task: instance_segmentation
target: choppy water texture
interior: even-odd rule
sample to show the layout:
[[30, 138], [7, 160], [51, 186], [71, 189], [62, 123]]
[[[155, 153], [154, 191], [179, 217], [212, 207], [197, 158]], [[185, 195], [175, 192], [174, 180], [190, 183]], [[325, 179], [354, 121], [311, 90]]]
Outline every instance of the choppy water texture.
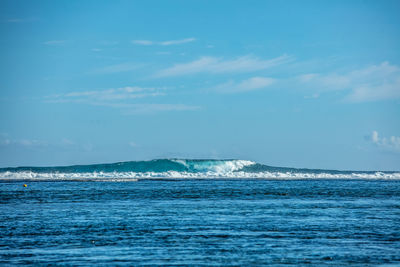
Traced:
[[119, 264], [142, 265], [252, 265], [275, 264], [318, 265], [327, 264], [336, 265], [353, 264], [357, 265], [400, 264], [400, 180], [335, 180], [329, 179], [295, 180], [233, 179], [191, 179], [157, 180], [146, 179], [135, 182], [87, 182], [66, 181], [54, 182], [30, 182], [0, 181], [0, 264], [27, 264], [112, 265]]

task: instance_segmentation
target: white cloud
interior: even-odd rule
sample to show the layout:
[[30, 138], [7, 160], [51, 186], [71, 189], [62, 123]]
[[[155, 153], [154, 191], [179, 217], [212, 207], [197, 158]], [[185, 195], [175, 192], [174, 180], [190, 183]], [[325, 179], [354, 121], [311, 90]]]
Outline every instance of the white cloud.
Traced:
[[160, 51], [155, 53], [158, 55], [170, 55], [171, 53], [172, 52], [164, 51]]
[[339, 90], [346, 89], [350, 84], [350, 78], [346, 76], [342, 75], [333, 74], [323, 75], [312, 73], [308, 74], [302, 75], [298, 77], [300, 82], [304, 83], [308, 83], [315, 86], [316, 88], [317, 86], [319, 90]]
[[193, 74], [202, 73], [224, 73], [247, 72], [255, 71], [265, 69], [285, 63], [293, 59], [289, 56], [285, 55], [271, 59], [267, 60], [262, 60], [256, 57], [247, 55], [249, 56], [244, 56], [231, 60], [222, 60], [221, 58], [211, 57], [202, 57], [199, 59], [191, 62], [178, 64], [160, 71], [154, 76], [161, 77], [176, 76]]
[[196, 40], [196, 38], [186, 38], [184, 39], [176, 40], [160, 41], [160, 42], [148, 40], [133, 40], [132, 43], [138, 45], [146, 45], [144, 46], [157, 45], [166, 46], [182, 44], [192, 42]]
[[110, 102], [93, 102], [88, 104], [95, 106], [100, 106], [114, 108], [120, 110], [122, 114], [126, 115], [145, 114], [152, 114], [161, 112], [178, 111], [193, 111], [198, 110], [202, 107], [197, 106], [182, 104], [157, 103], [132, 103]]
[[143, 103], [134, 103], [131, 101], [141, 98], [153, 97], [165, 95], [165, 88], [155, 88], [133, 87], [123, 87], [112, 89], [87, 91], [73, 92], [62, 94], [46, 96], [43, 100], [47, 103], [77, 103], [95, 106], [100, 106], [120, 109], [125, 114], [148, 113], [167, 111], [173, 111], [196, 110], [200, 107], [181, 104], [165, 104]]
[[230, 81], [226, 83], [218, 85], [214, 88], [215, 91], [223, 93], [237, 93], [251, 91], [267, 87], [274, 83], [277, 80], [267, 77], [254, 77], [247, 79], [237, 83], [232, 81]]
[[314, 99], [319, 98], [320, 95], [317, 93], [315, 93], [311, 95], [304, 96], [305, 99]]
[[155, 42], [148, 40], [133, 40], [132, 42], [133, 44], [142, 45], [151, 45], [155, 44]]
[[66, 40], [51, 40], [49, 41], [43, 42], [43, 44], [48, 45], [60, 45], [66, 43]]
[[377, 146], [382, 149], [394, 152], [400, 152], [400, 136], [382, 137], [380, 137], [377, 131], [373, 131], [371, 135], [370, 140]]
[[25, 147], [40, 147], [47, 146], [48, 144], [48, 143], [43, 141], [32, 139], [17, 139], [5, 138], [1, 138], [0, 141], [0, 146], [16, 146], [14, 145]]
[[355, 102], [377, 101], [379, 100], [400, 98], [400, 69], [397, 65], [392, 65], [387, 62], [384, 62], [378, 65], [374, 65], [342, 74], [333, 73], [327, 74], [321, 74], [311, 73], [299, 76], [298, 81], [304, 85], [309, 86], [319, 92], [337, 90], [347, 90], [349, 92], [345, 98], [346, 101]]
[[46, 145], [46, 143], [41, 141], [36, 140], [22, 139], [20, 140], [18, 140], [17, 143], [23, 146], [39, 146]]
[[72, 92], [64, 94], [46, 96], [46, 102], [59, 103], [67, 102], [88, 103], [98, 103], [111, 101], [124, 100], [156, 96], [164, 95], [161, 88], [154, 88], [132, 87], [124, 87], [120, 88], [111, 89], [103, 90], [84, 91], [76, 92]]
[[166, 46], [173, 45], [182, 44], [192, 42], [196, 40], [195, 38], [187, 38], [185, 39], [177, 40], [173, 40], [160, 42], [160, 45]]
[[125, 114], [133, 114], [148, 113], [152, 113], [168, 111], [190, 111], [199, 110], [200, 108], [199, 106], [195, 106], [182, 104], [160, 104], [150, 103], [146, 103], [144, 104], [132, 104], [128, 106], [126, 106], [127, 110], [126, 109]]
[[92, 102], [91, 105], [102, 106], [120, 109], [124, 112], [123, 113], [128, 115], [132, 114], [149, 113], [153, 113], [167, 111], [186, 111], [197, 110], [201, 108], [198, 106], [196, 106], [181, 104], [173, 104], [151, 103], [135, 103], [107, 102]]

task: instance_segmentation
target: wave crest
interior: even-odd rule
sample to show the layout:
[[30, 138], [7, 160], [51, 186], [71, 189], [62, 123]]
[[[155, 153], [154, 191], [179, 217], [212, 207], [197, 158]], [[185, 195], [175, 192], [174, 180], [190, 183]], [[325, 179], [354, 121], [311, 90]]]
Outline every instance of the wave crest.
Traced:
[[253, 165], [256, 163], [251, 161], [245, 160], [194, 160], [176, 159], [171, 160], [183, 165], [189, 172], [208, 172], [225, 173], [230, 172], [237, 171], [247, 166]]
[[159, 160], [122, 162], [109, 164], [83, 165], [55, 167], [32, 167], [0, 168], [0, 180], [87, 180], [110, 181], [135, 181], [139, 179], [182, 178], [196, 179], [229, 178], [295, 179], [389, 179], [400, 180], [400, 172], [371, 172], [303, 169], [274, 167], [256, 163], [252, 161], [244, 160], [202, 160], [180, 159], [157, 159]]

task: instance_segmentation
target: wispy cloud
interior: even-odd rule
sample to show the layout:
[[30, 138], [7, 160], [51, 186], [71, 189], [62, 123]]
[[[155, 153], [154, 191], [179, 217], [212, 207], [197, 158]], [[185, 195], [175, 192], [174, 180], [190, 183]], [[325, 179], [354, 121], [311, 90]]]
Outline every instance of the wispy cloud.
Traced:
[[377, 101], [379, 100], [400, 98], [400, 69], [397, 65], [392, 65], [387, 62], [384, 62], [378, 65], [374, 65], [340, 74], [336, 73], [323, 74], [311, 73], [299, 76], [298, 80], [302, 85], [311, 87], [319, 92], [337, 90], [348, 90], [349, 92], [345, 98], [346, 101], [355, 102]]
[[111, 101], [124, 100], [142, 98], [147, 97], [165, 95], [160, 88], [129, 87], [123, 87], [121, 88], [110, 89], [104, 90], [82, 91], [78, 92], [72, 92], [64, 94], [52, 95], [46, 97], [46, 102], [61, 103], [65, 102], [86, 103], [99, 103]]
[[400, 136], [382, 137], [380, 137], [377, 131], [373, 131], [370, 137], [371, 142], [380, 148], [388, 151], [395, 152], [400, 152]]
[[[108, 107], [117, 109], [121, 110], [122, 114], [126, 115], [141, 114], [149, 114], [161, 112], [174, 111], [193, 111], [198, 110], [202, 107], [197, 106], [182, 104], [157, 103], [136, 103], [116, 102], [112, 102], [99, 101], [95, 102], [85, 102], [85, 104], [96, 106]], [[78, 103], [83, 103], [82, 101]]]
[[133, 44], [142, 45], [151, 45], [155, 44], [155, 42], [148, 40], [133, 40], [132, 42]]
[[109, 74], [114, 73], [127, 72], [135, 70], [143, 66], [143, 65], [138, 64], [134, 63], [123, 63], [119, 64], [116, 64], [95, 69], [89, 72], [89, 73], [96, 74]]
[[160, 42], [160, 45], [166, 46], [173, 45], [183, 44], [186, 43], [193, 42], [197, 39], [193, 38], [188, 38], [184, 39], [178, 40], [173, 40]]
[[48, 45], [58, 45], [65, 44], [66, 42], [66, 40], [51, 40], [43, 42], [43, 44]]
[[266, 77], [254, 77], [247, 79], [240, 82], [229, 81], [229, 82], [218, 85], [212, 89], [218, 92], [225, 93], [237, 93], [251, 91], [256, 90], [267, 87], [273, 84], [276, 80], [272, 78]]
[[168, 46], [172, 45], [176, 45], [193, 42], [196, 41], [196, 38], [187, 38], [183, 39], [176, 40], [160, 41], [142, 40], [133, 40], [132, 43], [138, 45], [143, 45], [147, 46], [154, 45]]
[[157, 54], [155, 55], [169, 55], [172, 53], [168, 51], [160, 51], [155, 53]]
[[10, 149], [21, 148], [27, 150], [37, 150], [50, 149], [54, 151], [54, 149], [60, 150], [61, 149], [66, 150], [64, 149], [79, 151], [87, 151], [92, 149], [94, 147], [90, 143], [82, 144], [77, 143], [72, 140], [67, 138], [63, 138], [57, 141], [50, 142], [41, 140], [24, 138], [20, 139], [15, 138], [11, 138], [8, 134], [0, 133], [0, 148], [6, 148]]
[[134, 104], [126, 105], [125, 107], [124, 114], [128, 115], [133, 114], [156, 113], [160, 112], [175, 111], [193, 111], [198, 110], [202, 107], [193, 105], [179, 104], [178, 104], [156, 103], [145, 103], [141, 104]]
[[48, 144], [47, 142], [34, 139], [14, 139], [9, 137], [5, 135], [1, 136], [0, 137], [0, 146], [6, 147], [7, 146], [19, 146], [28, 148], [48, 146]]
[[165, 95], [165, 88], [126, 87], [112, 89], [87, 91], [73, 92], [62, 94], [52, 95], [44, 97], [44, 102], [49, 103], [76, 103], [94, 106], [100, 106], [120, 109], [124, 114], [151, 113], [165, 111], [175, 111], [194, 110], [199, 109], [199, 107], [182, 104], [136, 103], [131, 101], [145, 98], [161, 96]]
[[155, 74], [156, 77], [160, 77], [177, 76], [194, 74], [201, 73], [213, 73], [211, 74], [220, 73], [249, 72], [265, 69], [282, 64], [286, 63], [292, 60], [292, 57], [285, 55], [271, 59], [267, 60], [263, 60], [256, 57], [247, 55], [230, 60], [224, 60], [220, 58], [212, 57], [201, 57], [200, 59], [186, 63], [176, 64], [174, 66], [164, 69], [160, 71]]
[[23, 22], [26, 20], [19, 18], [13, 18], [5, 20], [6, 22], [13, 23], [18, 23]]

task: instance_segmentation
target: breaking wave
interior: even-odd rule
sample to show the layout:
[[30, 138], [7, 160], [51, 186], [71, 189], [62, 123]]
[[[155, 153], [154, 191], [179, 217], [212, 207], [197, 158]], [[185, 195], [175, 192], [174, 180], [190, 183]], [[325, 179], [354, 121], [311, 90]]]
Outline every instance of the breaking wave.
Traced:
[[108, 164], [83, 165], [50, 167], [30, 167], [0, 168], [0, 180], [87, 180], [110, 181], [135, 181], [142, 179], [182, 178], [200, 179], [227, 178], [250, 178], [273, 179], [389, 179], [400, 180], [400, 172], [376, 171], [345, 171], [313, 169], [305, 169], [278, 167], [269, 166], [246, 160], [203, 160], [181, 159], [156, 159], [158, 160], [121, 162]]

